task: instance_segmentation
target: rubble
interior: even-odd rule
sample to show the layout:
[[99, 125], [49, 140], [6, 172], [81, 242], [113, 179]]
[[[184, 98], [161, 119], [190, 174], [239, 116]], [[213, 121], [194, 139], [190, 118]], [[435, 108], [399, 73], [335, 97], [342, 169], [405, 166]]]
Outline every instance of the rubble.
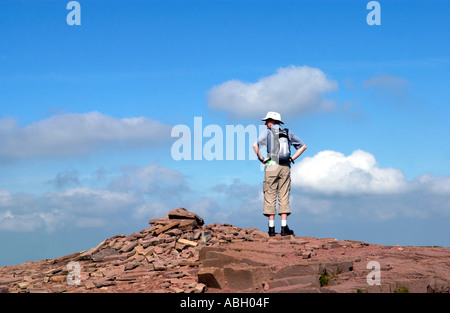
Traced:
[[[0, 293], [168, 293], [245, 292], [277, 293], [288, 292], [397, 292], [406, 290], [410, 292], [450, 292], [450, 248], [430, 247], [395, 247], [376, 245], [358, 241], [323, 238], [288, 236], [282, 237], [278, 234], [273, 238], [254, 227], [242, 228], [228, 224], [204, 224], [204, 219], [182, 207], [169, 212], [165, 217], [150, 220], [148, 228], [128, 236], [121, 234], [105, 239], [92, 249], [56, 258], [4, 267], [0, 268]], [[382, 274], [381, 284], [371, 285], [366, 278], [371, 270], [366, 268], [369, 261], [376, 261], [380, 263]]]

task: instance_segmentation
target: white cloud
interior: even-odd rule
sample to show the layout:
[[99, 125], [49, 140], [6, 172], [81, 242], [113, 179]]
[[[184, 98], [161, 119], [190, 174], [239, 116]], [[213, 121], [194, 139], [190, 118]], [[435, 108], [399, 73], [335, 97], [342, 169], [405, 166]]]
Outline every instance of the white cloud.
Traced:
[[338, 215], [340, 214], [335, 209], [333, 212], [333, 202], [328, 199], [323, 199], [321, 198], [317, 199], [313, 197], [310, 197], [300, 194], [293, 193], [291, 196], [290, 202], [296, 204], [295, 207], [298, 207], [300, 211], [309, 213], [310, 214], [318, 216], [322, 219], [327, 219], [335, 217], [336, 213]]
[[166, 167], [162, 167], [155, 163], [154, 163], [141, 167], [137, 167], [123, 168], [124, 174], [119, 177], [112, 180], [109, 186], [114, 190], [133, 190], [139, 193], [145, 194], [149, 196], [163, 197], [177, 197], [182, 193], [189, 190], [185, 175], [178, 171]]
[[[85, 187], [70, 188], [64, 191], [58, 190], [38, 196], [24, 193], [15, 193], [5, 189], [0, 190], [0, 231], [52, 231], [71, 228], [104, 227], [119, 223], [130, 224], [140, 220], [146, 223], [148, 219], [163, 216], [170, 210], [182, 206], [202, 216], [207, 223], [218, 222], [227, 222], [237, 225], [253, 225], [265, 220], [262, 215], [262, 179], [252, 186], [237, 179], [228, 184], [218, 184], [205, 191], [190, 188], [188, 178], [179, 171], [153, 164], [145, 166], [124, 168], [122, 173], [103, 188], [96, 189]], [[421, 218], [433, 216], [450, 216], [449, 192], [450, 188], [450, 177], [436, 177], [429, 175], [423, 175], [411, 181], [407, 181], [400, 170], [380, 167], [372, 154], [358, 150], [347, 156], [336, 151], [322, 151], [312, 157], [306, 157], [292, 167], [292, 181], [291, 208], [294, 217], [330, 222], [356, 220], [386, 220], [400, 217]]]
[[161, 201], [156, 201], [158, 202], [145, 203], [139, 206], [133, 211], [132, 216], [134, 219], [141, 220], [148, 220], [154, 218], [159, 218], [165, 216], [170, 210], [175, 209], [166, 203]]
[[0, 230], [5, 231], [22, 231], [24, 232], [31, 231], [43, 225], [43, 220], [39, 218], [38, 214], [29, 214], [15, 215], [9, 210], [6, 211], [0, 212]]
[[222, 183], [216, 185], [211, 188], [212, 191], [218, 193], [225, 195], [230, 201], [235, 200], [241, 200], [254, 199], [261, 192], [261, 188], [254, 185], [250, 185], [242, 182], [239, 178], [235, 178], [232, 183], [228, 184]]
[[159, 144], [170, 138], [171, 127], [146, 117], [126, 118], [116, 118], [96, 112], [81, 114], [71, 113], [56, 115], [46, 119], [32, 123], [24, 127], [20, 127], [15, 119], [9, 118], [0, 118], [0, 136], [2, 140], [0, 147], [0, 159], [11, 159], [41, 156], [54, 157], [78, 155], [90, 153], [99, 149], [124, 145], [128, 147], [140, 147], [144, 145]]
[[315, 192], [327, 194], [388, 194], [402, 192], [406, 190], [407, 186], [407, 182], [403, 174], [400, 170], [391, 168], [380, 168], [376, 162], [375, 157], [370, 153], [360, 150], [354, 151], [351, 155], [347, 156], [339, 152], [326, 150], [318, 153], [312, 157], [306, 157], [293, 167], [292, 172], [292, 182], [294, 186], [300, 187]]
[[170, 210], [185, 204], [181, 199], [185, 192], [190, 190], [184, 176], [179, 172], [153, 163], [142, 167], [124, 168], [123, 173], [104, 188], [95, 189], [86, 187], [69, 188], [63, 191], [52, 191], [39, 196], [32, 195], [25, 193], [14, 193], [5, 189], [0, 190], [0, 230], [7, 231], [32, 231], [40, 229], [50, 231], [73, 227], [77, 228], [96, 227], [102, 227], [118, 220], [122, 222], [134, 219], [148, 219], [165, 215]]
[[[8, 203], [3, 203], [0, 207], [0, 230], [7, 231], [17, 231], [24, 232], [42, 229], [49, 232], [70, 227], [97, 227], [105, 224], [107, 219], [132, 209], [142, 201], [139, 196], [131, 192], [112, 191], [104, 189], [90, 189], [85, 187], [74, 188], [61, 192], [53, 192], [47, 193], [41, 196], [33, 196], [21, 193], [16, 193], [8, 192], [11, 199]], [[6, 194], [5, 190], [1, 191]]]
[[0, 190], [0, 207], [5, 207], [11, 204], [12, 202], [13, 197], [12, 196], [12, 192], [8, 190]]
[[418, 177], [414, 182], [420, 186], [427, 186], [427, 189], [430, 193], [440, 195], [448, 195], [450, 198], [450, 177], [448, 176], [439, 177], [435, 177], [429, 174], [425, 174]]
[[104, 225], [107, 219], [132, 209], [143, 201], [137, 194], [130, 191], [121, 192], [104, 189], [90, 189], [86, 187], [68, 189], [61, 192], [58, 191], [50, 192], [40, 196], [33, 196], [23, 193], [13, 193], [9, 191], [3, 190], [1, 194], [7, 196], [8, 202], [1, 201], [4, 197], [0, 199], [0, 230], [9, 231], [20, 231], [24, 232], [42, 229], [49, 232], [62, 229], [69, 227], [93, 227]]
[[85, 187], [79, 187], [66, 190], [62, 192], [51, 192], [44, 195], [43, 198], [46, 205], [51, 208], [56, 208], [65, 212], [80, 213], [86, 213], [100, 215], [107, 215], [116, 213], [139, 203], [140, 201], [137, 195], [131, 191], [113, 191], [105, 189], [92, 189]]
[[212, 197], [202, 197], [194, 201], [189, 201], [185, 208], [195, 213], [204, 219], [205, 223], [208, 224], [216, 222], [221, 223], [231, 222], [230, 217], [232, 214], [231, 207], [227, 204], [225, 208], [222, 203], [220, 203]]
[[335, 103], [323, 97], [324, 93], [337, 90], [337, 82], [326, 77], [326, 75], [319, 69], [306, 66], [291, 66], [284, 68], [279, 68], [276, 73], [270, 76], [261, 78], [257, 83], [248, 83], [237, 80], [231, 80], [212, 88], [209, 92], [209, 107], [230, 112], [233, 116], [246, 117], [264, 116], [267, 111], [277, 111], [283, 115], [300, 115], [313, 112], [321, 112], [331, 110], [335, 108]]
[[293, 189], [292, 194], [295, 205], [301, 212], [323, 220], [338, 218], [342, 220], [355, 220], [359, 218], [375, 221], [387, 220], [400, 217], [413, 218], [429, 218], [435, 216], [450, 216], [450, 176], [437, 177], [427, 174], [421, 176], [413, 180], [407, 180], [401, 170], [393, 168], [382, 168], [378, 165], [374, 156], [368, 152], [357, 150], [347, 156], [337, 151], [322, 151], [311, 157], [306, 157], [292, 167], [291, 173]]
[[402, 95], [406, 93], [408, 89], [411, 85], [409, 81], [403, 78], [391, 75], [382, 75], [373, 77], [363, 82], [363, 86], [366, 88], [375, 88], [379, 91], [389, 94], [394, 95]]

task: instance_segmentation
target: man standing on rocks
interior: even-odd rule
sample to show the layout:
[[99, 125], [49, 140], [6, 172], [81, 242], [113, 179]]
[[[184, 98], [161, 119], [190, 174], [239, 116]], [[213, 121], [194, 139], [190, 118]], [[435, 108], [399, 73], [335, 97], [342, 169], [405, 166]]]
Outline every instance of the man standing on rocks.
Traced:
[[[291, 186], [290, 169], [290, 164], [302, 154], [306, 149], [306, 145], [290, 130], [281, 126], [282, 122], [280, 114], [276, 112], [268, 112], [266, 116], [262, 119], [267, 127], [267, 129], [261, 133], [257, 141], [253, 144], [253, 148], [258, 158], [265, 165], [265, 175], [263, 184], [264, 202], [264, 206], [263, 215], [268, 216], [269, 220], [269, 229], [268, 233], [271, 237], [275, 235], [274, 219], [276, 212], [276, 204], [278, 195], [278, 213], [281, 217], [281, 236], [292, 235], [295, 233], [287, 226], [287, 216], [291, 214], [289, 203], [290, 190]], [[260, 146], [267, 146], [267, 158], [264, 159], [260, 151]], [[290, 151], [291, 144], [297, 150], [291, 158]]]

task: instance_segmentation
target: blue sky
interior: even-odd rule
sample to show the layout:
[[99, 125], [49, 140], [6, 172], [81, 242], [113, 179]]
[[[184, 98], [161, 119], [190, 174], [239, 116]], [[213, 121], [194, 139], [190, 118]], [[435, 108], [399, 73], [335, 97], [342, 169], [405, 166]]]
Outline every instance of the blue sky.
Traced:
[[78, 1], [81, 6], [81, 25], [69, 26], [66, 21], [68, 1], [19, 1], [5, 0], [0, 3], [0, 168], [0, 265], [50, 258], [90, 248], [111, 235], [136, 232], [147, 227], [149, 218], [164, 216], [171, 208], [184, 207], [204, 217], [207, 223], [226, 222], [242, 227], [256, 226], [265, 231], [268, 222], [262, 215], [262, 173], [259, 163], [246, 154], [245, 160], [174, 160], [170, 149], [177, 139], [170, 135], [174, 125], [186, 125], [193, 131], [194, 117], [201, 117], [203, 128], [216, 124], [225, 133], [226, 125], [259, 126], [266, 111], [280, 111], [287, 126], [307, 144], [308, 149], [292, 168], [291, 216], [287, 222], [299, 236], [333, 237], [385, 244], [449, 246], [450, 197], [449, 98], [449, 1], [380, 1], [381, 25], [367, 25], [367, 1], [275, 1], [253, 0]]

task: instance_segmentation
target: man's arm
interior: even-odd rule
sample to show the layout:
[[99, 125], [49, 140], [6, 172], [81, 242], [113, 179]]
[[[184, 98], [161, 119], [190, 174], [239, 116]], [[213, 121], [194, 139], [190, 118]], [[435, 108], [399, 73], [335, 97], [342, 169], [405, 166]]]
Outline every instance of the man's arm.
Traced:
[[264, 158], [261, 153], [259, 147], [267, 145], [267, 143], [268, 129], [265, 129], [259, 136], [259, 138], [254, 142], [253, 147], [254, 150], [259, 160], [263, 163], [265, 163], [264, 160]]
[[256, 141], [255, 143], [254, 141], [253, 148], [259, 160], [263, 163], [264, 163], [264, 159], [261, 153], [258, 145]]
[[291, 162], [294, 163], [294, 160], [298, 158], [306, 149], [307, 147], [300, 138], [291, 131], [289, 131], [289, 138], [291, 142], [292, 145], [297, 149], [293, 156], [290, 159]]
[[295, 159], [297, 159], [306, 149], [307, 147], [304, 143], [301, 148], [297, 150], [296, 150], [295, 154], [291, 157], [293, 163]]

